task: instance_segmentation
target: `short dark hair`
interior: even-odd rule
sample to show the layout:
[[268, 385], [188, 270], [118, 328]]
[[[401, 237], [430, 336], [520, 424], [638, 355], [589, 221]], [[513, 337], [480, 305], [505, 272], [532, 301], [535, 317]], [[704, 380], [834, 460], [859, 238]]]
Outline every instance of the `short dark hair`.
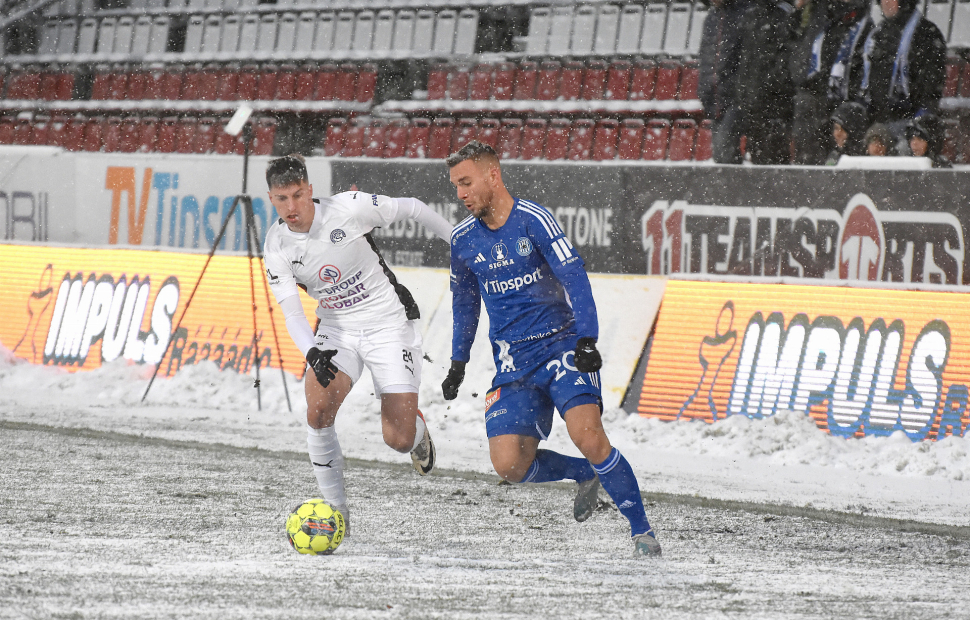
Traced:
[[304, 182], [309, 183], [309, 180], [304, 158], [298, 154], [291, 154], [271, 160], [268, 165], [266, 171], [266, 179], [269, 190], [278, 187], [284, 187]]
[[495, 150], [489, 145], [477, 140], [472, 140], [466, 144], [456, 152], [447, 157], [445, 161], [450, 169], [462, 162], [470, 159], [477, 162], [483, 159], [494, 159], [498, 164], [499, 158]]

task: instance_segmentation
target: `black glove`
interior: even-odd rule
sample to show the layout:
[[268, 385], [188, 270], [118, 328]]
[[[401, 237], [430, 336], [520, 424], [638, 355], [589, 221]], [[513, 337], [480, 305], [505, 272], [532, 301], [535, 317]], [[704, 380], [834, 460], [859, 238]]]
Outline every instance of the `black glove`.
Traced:
[[338, 369], [331, 360], [333, 356], [337, 354], [337, 350], [330, 349], [326, 350], [321, 350], [317, 347], [313, 347], [306, 353], [306, 359], [311, 369], [322, 387], [327, 387], [336, 376]]
[[596, 339], [586, 337], [578, 339], [574, 357], [574, 362], [578, 371], [586, 373], [591, 373], [596, 372], [602, 368], [602, 359], [600, 354], [596, 347]]
[[442, 384], [442, 392], [445, 400], [452, 400], [456, 398], [458, 394], [458, 389], [463, 381], [465, 373], [465, 362], [452, 360], [451, 366], [445, 379]]

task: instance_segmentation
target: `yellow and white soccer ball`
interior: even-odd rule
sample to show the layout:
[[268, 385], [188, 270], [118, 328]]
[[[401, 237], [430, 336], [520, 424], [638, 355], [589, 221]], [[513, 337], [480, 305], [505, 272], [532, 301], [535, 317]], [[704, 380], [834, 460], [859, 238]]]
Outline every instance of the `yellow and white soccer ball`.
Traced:
[[301, 554], [320, 555], [329, 555], [339, 546], [343, 539], [346, 531], [345, 519], [341, 512], [321, 498], [314, 498], [306, 501], [294, 509], [292, 513], [288, 515], [285, 526], [287, 536], [291, 545]]

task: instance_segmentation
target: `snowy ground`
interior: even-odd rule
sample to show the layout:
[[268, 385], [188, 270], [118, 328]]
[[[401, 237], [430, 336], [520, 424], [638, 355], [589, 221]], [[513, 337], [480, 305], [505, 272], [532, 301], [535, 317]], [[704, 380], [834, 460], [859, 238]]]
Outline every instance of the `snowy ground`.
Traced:
[[[278, 371], [263, 374], [263, 411], [257, 411], [252, 379], [201, 365], [156, 383], [142, 405], [148, 368], [118, 364], [79, 374], [16, 363], [6, 354], [0, 362], [0, 617], [302, 617], [316, 609], [332, 609], [331, 617], [674, 617], [970, 617], [965, 591], [970, 557], [970, 469], [966, 439], [917, 444], [898, 437], [849, 441], [827, 437], [804, 418], [782, 416], [765, 422], [734, 418], [714, 425], [658, 422], [606, 411], [608, 435], [632, 461], [649, 504], [648, 513], [665, 547], [663, 561], [633, 561], [625, 521], [607, 505], [587, 523], [577, 525], [570, 516], [572, 490], [568, 485], [500, 486], [489, 465], [480, 415], [487, 378], [471, 376], [457, 401], [444, 403], [437, 387], [445, 373], [443, 363], [426, 364], [421, 402], [438, 447], [439, 472], [424, 480], [413, 474], [406, 459], [381, 444], [378, 411], [366, 376], [350, 396], [336, 424], [346, 453], [351, 459], [348, 476], [355, 532], [332, 558], [304, 558], [288, 549], [282, 531], [283, 517], [294, 504], [316, 494], [304, 447], [302, 386], [289, 376], [293, 413], [288, 412]], [[560, 421], [551, 445], [574, 454]]]

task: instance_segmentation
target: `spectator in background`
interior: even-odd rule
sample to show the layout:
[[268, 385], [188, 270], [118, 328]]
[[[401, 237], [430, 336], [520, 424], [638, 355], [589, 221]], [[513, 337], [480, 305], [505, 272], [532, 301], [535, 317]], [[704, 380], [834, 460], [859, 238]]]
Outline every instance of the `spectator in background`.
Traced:
[[946, 43], [937, 26], [923, 17], [918, 7], [918, 0], [879, 0], [886, 19], [876, 26], [866, 41], [864, 55], [864, 72], [860, 93], [868, 108], [870, 121], [886, 124], [900, 147], [900, 153], [908, 154], [909, 148], [905, 140], [905, 130], [909, 121], [925, 112], [936, 112], [942, 93], [945, 77]]
[[713, 6], [704, 22], [699, 55], [699, 75], [698, 94], [706, 115], [712, 122], [712, 154], [716, 163], [738, 164], [742, 162], [740, 146], [740, 116], [737, 91], [738, 69], [741, 51], [743, 15], [748, 6], [748, 0], [713, 0]]
[[857, 92], [862, 78], [862, 54], [863, 44], [873, 25], [869, 12], [869, 0], [803, 0], [801, 23], [803, 30], [792, 57], [792, 71], [795, 84], [793, 130], [794, 163], [812, 165], [821, 164], [831, 142], [831, 127], [830, 116], [840, 103], [852, 99]]
[[738, 89], [743, 132], [746, 137], [746, 150], [754, 164], [789, 164], [791, 157], [791, 130], [794, 88], [789, 67], [790, 54], [799, 15], [792, 6], [783, 0], [752, 0], [743, 17], [742, 44], [739, 68]]
[[895, 155], [895, 140], [887, 126], [881, 123], [874, 123], [867, 131], [865, 135], [866, 154], [870, 156], [886, 156]]
[[835, 144], [834, 149], [829, 154], [825, 162], [826, 165], [836, 165], [842, 155], [859, 156], [865, 154], [865, 147], [863, 141], [866, 128], [866, 111], [864, 106], [857, 102], [843, 102], [835, 109], [830, 118], [832, 130], [832, 138]]
[[912, 155], [918, 157], [926, 157], [930, 159], [934, 168], [951, 168], [952, 164], [942, 153], [945, 134], [945, 129], [941, 118], [933, 114], [928, 113], [920, 116], [909, 123], [906, 134]]

